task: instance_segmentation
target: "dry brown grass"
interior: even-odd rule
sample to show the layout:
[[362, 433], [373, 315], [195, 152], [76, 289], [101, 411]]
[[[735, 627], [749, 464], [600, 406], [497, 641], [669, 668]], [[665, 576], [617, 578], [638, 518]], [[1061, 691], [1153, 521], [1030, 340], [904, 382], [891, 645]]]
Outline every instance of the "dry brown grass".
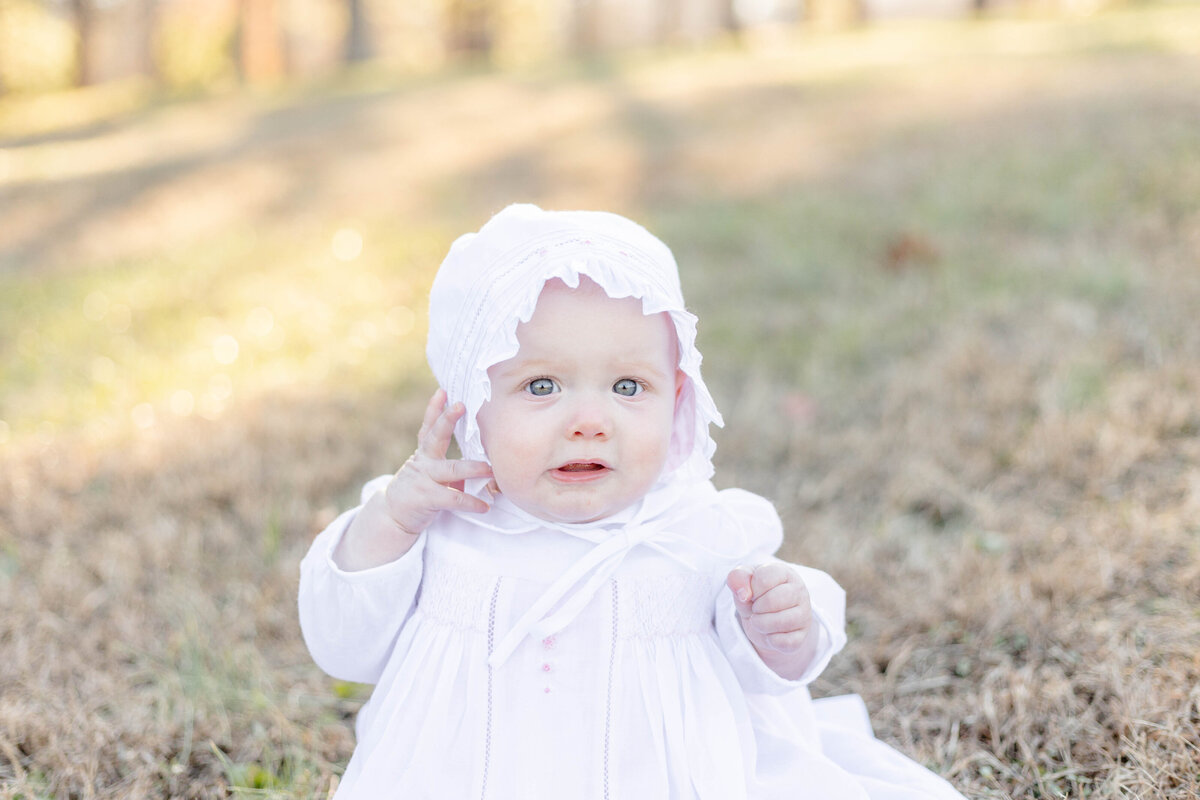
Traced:
[[[804, 535], [790, 545], [797, 556], [828, 565], [849, 589], [856, 632], [848, 653], [822, 681], [828, 692], [850, 687], [867, 697], [877, 727], [975, 795], [1004, 797], [1195, 797], [1200, 790], [1200, 540], [1198, 534], [1200, 439], [1200, 340], [1193, 338], [1187, 356], [1162, 365], [1129, 367], [1108, 390], [1105, 401], [1088, 410], [1059, 415], [1035, 405], [1074, 334], [1043, 309], [1021, 317], [1021, 332], [1008, 328], [961, 331], [878, 385], [877, 430], [865, 436], [860, 423], [808, 433], [792, 443], [792, 458], [823, 479], [801, 482], [791, 518]], [[875, 530], [847, 541], [847, 531]]]
[[[557, 205], [608, 206], [645, 220], [676, 248], [701, 325], [707, 372], [728, 421], [718, 453], [719, 483], [755, 489], [777, 501], [789, 532], [786, 555], [829, 570], [850, 592], [851, 644], [816, 686], [819, 693], [862, 693], [878, 733], [978, 798], [1194, 798], [1200, 795], [1200, 264], [1200, 56], [1178, 32], [1200, 29], [1200, 14], [1180, 9], [1068, 27], [1030, 23], [1036, 57], [1014, 58], [1006, 27], [890, 29], [787, 53], [708, 54], [626, 66], [584, 79], [484, 76], [395, 91], [280, 101], [269, 110], [238, 100], [166, 109], [104, 133], [28, 144], [54, 174], [10, 176], [0, 231], [17, 288], [68, 286], [78, 272], [158, 270], [153, 253], [207, 247], [233, 219], [250, 219], [262, 235], [221, 280], [240, 287], [242, 264], [279, 256], [278, 238], [326, 248], [328, 229], [356, 217], [386, 252], [392, 219], [445, 243], [513, 197]], [[248, 382], [218, 421], [195, 418], [93, 430], [60, 420], [54, 436], [14, 418], [0, 470], [0, 797], [324, 797], [353, 747], [350, 721], [362, 690], [330, 682], [309, 662], [295, 623], [296, 566], [316, 530], [353, 499], [360, 480], [400, 463], [430, 384], [402, 359], [359, 380], [344, 371], [271, 389]], [[75, 385], [48, 370], [29, 385], [14, 370], [2, 389], [15, 409]], [[47, 314], [34, 291], [4, 313]], [[920, 259], [889, 256], [898, 241], [923, 242]], [[114, 399], [117, 418], [140, 399]]]

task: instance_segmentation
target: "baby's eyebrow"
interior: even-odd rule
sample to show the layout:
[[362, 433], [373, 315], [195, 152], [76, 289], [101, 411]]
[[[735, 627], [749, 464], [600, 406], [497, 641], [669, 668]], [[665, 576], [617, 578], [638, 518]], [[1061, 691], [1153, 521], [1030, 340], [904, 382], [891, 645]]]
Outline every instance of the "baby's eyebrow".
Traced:
[[494, 366], [498, 375], [507, 376], [538, 373], [552, 371], [553, 367], [552, 363], [543, 359], [523, 360], [518, 355]]
[[[494, 377], [510, 379], [516, 377], [527, 377], [548, 374], [558, 374], [573, 369], [556, 359], [536, 355], [523, 359], [519, 353], [511, 358], [492, 367]], [[651, 357], [643, 358], [636, 357], [627, 359], [616, 359], [606, 366], [616, 377], [651, 376], [664, 373], [663, 366]], [[674, 365], [667, 370], [673, 375]]]

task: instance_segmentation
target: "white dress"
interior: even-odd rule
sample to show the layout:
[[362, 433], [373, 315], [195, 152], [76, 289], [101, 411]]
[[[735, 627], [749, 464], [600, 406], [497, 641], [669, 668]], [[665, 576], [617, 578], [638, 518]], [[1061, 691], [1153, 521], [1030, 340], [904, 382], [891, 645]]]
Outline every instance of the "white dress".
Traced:
[[[771, 555], [782, 540], [778, 518], [768, 501], [737, 489], [718, 493], [706, 482], [681, 498], [692, 505], [671, 510], [666, 533], [629, 511], [599, 526], [526, 525], [513, 533], [513, 507], [500, 499], [484, 517], [442, 513], [404, 557], [360, 573], [341, 571], [331, 556], [355, 511], [341, 515], [317, 538], [302, 564], [299, 603], [302, 631], [317, 665], [336, 678], [376, 685], [357, 718], [357, 745], [335, 798], [418, 798], [640, 798], [901, 800], [962, 798], [946, 782], [871, 736], [867, 715], [856, 697], [813, 703], [806, 687], [844, 643], [844, 594], [829, 575], [797, 566], [812, 596], [820, 647], [812, 668], [796, 682], [782, 679], [763, 664], [741, 630], [724, 578], [733, 563], [757, 564]], [[650, 533], [617, 543], [626, 530], [613, 522]], [[567, 591], [551, 598], [546, 591], [566, 581]], [[605, 541], [612, 542], [607, 558], [595, 560]], [[364, 498], [384, 484], [374, 481], [364, 488]], [[549, 610], [529, 614], [540, 600]]]

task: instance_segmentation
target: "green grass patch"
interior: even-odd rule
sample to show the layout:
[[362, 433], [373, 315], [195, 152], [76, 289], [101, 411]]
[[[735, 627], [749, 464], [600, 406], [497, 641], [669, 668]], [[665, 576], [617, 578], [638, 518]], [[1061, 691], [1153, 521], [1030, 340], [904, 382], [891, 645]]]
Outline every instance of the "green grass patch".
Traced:
[[258, 235], [249, 230], [233, 231], [194, 247], [77, 270], [0, 276], [0, 414], [6, 438], [17, 440], [84, 428], [101, 432], [154, 425], [157, 420], [196, 415], [216, 419], [237, 399], [275, 388], [339, 382], [345, 385], [377, 385], [403, 380], [405, 375], [422, 368], [426, 288], [446, 241], [429, 231], [398, 231], [361, 224], [289, 236], [279, 231]]

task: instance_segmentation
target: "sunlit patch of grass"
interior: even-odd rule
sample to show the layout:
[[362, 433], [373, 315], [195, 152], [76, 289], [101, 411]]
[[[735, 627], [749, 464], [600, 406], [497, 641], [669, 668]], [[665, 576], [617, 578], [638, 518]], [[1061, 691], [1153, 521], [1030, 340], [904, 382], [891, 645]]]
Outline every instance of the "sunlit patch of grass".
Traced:
[[[146, 650], [119, 643], [117, 648], [134, 668], [133, 683], [155, 724], [172, 733], [170, 740], [151, 744], [162, 756], [162, 788], [181, 789], [200, 772], [211, 772], [214, 761], [232, 794], [262, 797], [324, 797], [328, 788], [330, 764], [320, 757], [322, 729], [341, 720], [327, 712], [312, 713], [302, 685], [291, 686], [266, 658], [253, 626], [230, 623], [229, 615], [244, 616], [246, 610], [234, 611], [199, 588], [179, 582], [174, 590], [180, 595], [166, 600], [161, 610], [170, 620], [169, 631]], [[247, 586], [240, 601], [251, 605], [260, 601]], [[289, 720], [286, 710], [303, 717], [304, 722]]]
[[221, 765], [230, 793], [235, 797], [274, 798], [281, 800], [293, 800], [298, 797], [320, 797], [319, 792], [328, 782], [317, 765], [295, 756], [268, 757], [260, 761], [236, 762], [213, 743], [211, 747], [214, 756]]
[[305, 231], [293, 238], [278, 232], [258, 237], [246, 229], [197, 246], [77, 272], [0, 275], [0, 414], [8, 439], [52, 438], [56, 432], [84, 428], [100, 434], [130, 427], [152, 427], [158, 420], [195, 415], [216, 420], [236, 400], [278, 387], [393, 383], [421, 368], [426, 288], [446, 244], [443, 237], [427, 231], [396, 231], [383, 224], [356, 223], [329, 230]]
[[[1193, 219], [1200, 190], [1200, 129], [1183, 124], [1186, 106], [1166, 107], [1162, 99], [1145, 99], [1143, 109], [1131, 109], [1129, 96], [1100, 93], [1087, 105], [1063, 104], [1053, 92], [1031, 102], [1039, 112], [1012, 114], [1005, 106], [949, 125], [935, 117], [873, 142], [836, 173], [759, 198], [694, 204], [659, 213], [656, 223], [676, 249], [691, 302], [701, 311], [701, 337], [711, 361], [767, 365], [776, 376], [836, 395], [866, 371], [925, 346], [940, 332], [973, 318], [1066, 299], [1085, 316], [1134, 308], [1142, 299], [1146, 236], [1167, 237]], [[916, 241], [925, 251], [921, 258], [897, 262], [888, 255], [896, 241]], [[755, 313], [747, 315], [740, 299], [754, 297]], [[1139, 114], [1162, 120], [1154, 129], [1140, 122]]]
[[336, 680], [333, 683], [333, 691], [336, 697], [343, 700], [362, 700], [370, 693], [372, 686], [346, 681]]

